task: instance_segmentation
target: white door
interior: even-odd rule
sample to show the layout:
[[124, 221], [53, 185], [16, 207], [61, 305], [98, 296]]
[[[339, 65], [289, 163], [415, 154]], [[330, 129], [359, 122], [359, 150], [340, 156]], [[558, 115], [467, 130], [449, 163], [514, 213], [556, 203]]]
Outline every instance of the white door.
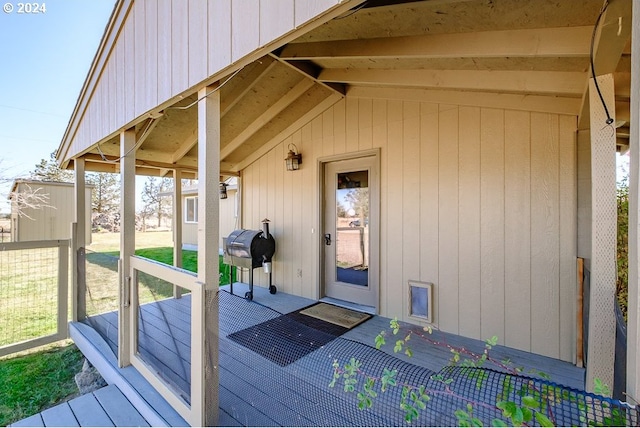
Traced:
[[379, 191], [378, 156], [373, 156], [329, 162], [324, 165], [323, 262], [323, 291], [325, 296], [372, 307], [378, 307], [379, 199]]

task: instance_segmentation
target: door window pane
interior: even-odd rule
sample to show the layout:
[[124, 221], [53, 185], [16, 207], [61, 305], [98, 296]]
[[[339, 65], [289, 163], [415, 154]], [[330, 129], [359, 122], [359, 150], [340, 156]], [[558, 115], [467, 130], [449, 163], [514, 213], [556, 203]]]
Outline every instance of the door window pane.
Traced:
[[336, 207], [336, 277], [339, 282], [368, 287], [369, 237], [369, 201], [368, 170], [337, 174]]

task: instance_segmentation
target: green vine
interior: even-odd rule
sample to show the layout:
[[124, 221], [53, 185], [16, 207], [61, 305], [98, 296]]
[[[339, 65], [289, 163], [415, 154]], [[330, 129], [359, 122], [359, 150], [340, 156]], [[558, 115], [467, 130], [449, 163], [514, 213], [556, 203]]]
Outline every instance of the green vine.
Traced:
[[[504, 419], [495, 418], [490, 422], [494, 426], [529, 426], [535, 423], [544, 427], [556, 425], [550, 405], [567, 401], [578, 407], [581, 414], [581, 421], [586, 424], [588, 407], [583, 400], [579, 401], [576, 396], [561, 388], [550, 385], [537, 385], [532, 382], [525, 383], [516, 391], [514, 386], [515, 376], [523, 374], [523, 368], [514, 366], [509, 360], [497, 360], [491, 356], [491, 350], [498, 344], [498, 337], [494, 336], [485, 341], [483, 352], [476, 353], [464, 348], [458, 348], [431, 338], [432, 331], [430, 327], [424, 327], [421, 332], [409, 329], [401, 334], [402, 329], [399, 321], [395, 317], [390, 323], [390, 331], [383, 331], [375, 337], [375, 347], [380, 350], [390, 339], [394, 353], [402, 353], [410, 357], [414, 354], [410, 346], [411, 339], [415, 336], [434, 345], [448, 348], [452, 354], [450, 365], [464, 367], [481, 368], [488, 364], [492, 364], [506, 373], [495, 405], [473, 401], [456, 393], [451, 387], [453, 379], [446, 378], [441, 374], [432, 375], [430, 379], [436, 381], [445, 389], [431, 390], [423, 385], [417, 386], [399, 382], [397, 378], [398, 371], [385, 368], [381, 376], [372, 376], [364, 372], [360, 361], [353, 357], [343, 366], [335, 359], [333, 363], [333, 376], [329, 386], [334, 387], [341, 382], [345, 393], [356, 393], [359, 410], [371, 409], [378, 394], [387, 392], [391, 388], [401, 388], [399, 407], [404, 413], [405, 423], [413, 423], [427, 407], [427, 403], [434, 395], [445, 395], [468, 402], [466, 408], [454, 411], [458, 424], [465, 427], [478, 427], [484, 424], [474, 413], [475, 408], [481, 406], [500, 412]], [[615, 407], [607, 413], [611, 416], [603, 417], [602, 423], [596, 426], [617, 426], [626, 424], [625, 414]], [[473, 369], [468, 375], [478, 389], [483, 387], [488, 378], [488, 372]], [[598, 394], [610, 395], [608, 387], [596, 378], [594, 391]], [[548, 374], [533, 369], [530, 373], [545, 379], [549, 379]], [[521, 405], [514, 401], [513, 396], [519, 396]], [[608, 404], [603, 401], [603, 407], [607, 408]]]

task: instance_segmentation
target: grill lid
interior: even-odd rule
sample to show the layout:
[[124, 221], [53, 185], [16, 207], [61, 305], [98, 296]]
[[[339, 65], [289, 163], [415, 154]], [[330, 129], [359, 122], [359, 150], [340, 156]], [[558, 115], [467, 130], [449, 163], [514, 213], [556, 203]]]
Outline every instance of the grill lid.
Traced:
[[232, 232], [227, 238], [225, 252], [232, 256], [246, 258], [252, 258], [251, 245], [254, 239], [262, 234], [262, 230], [250, 230], [240, 229]]

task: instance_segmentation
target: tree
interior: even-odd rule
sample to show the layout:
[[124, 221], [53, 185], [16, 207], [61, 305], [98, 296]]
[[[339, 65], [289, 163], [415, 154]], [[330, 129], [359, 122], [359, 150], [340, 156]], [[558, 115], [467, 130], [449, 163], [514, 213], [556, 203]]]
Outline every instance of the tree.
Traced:
[[111, 173], [93, 173], [88, 175], [87, 182], [94, 186], [92, 193], [92, 228], [104, 228], [114, 232], [119, 230], [119, 224], [120, 186], [119, 175]]
[[348, 202], [355, 212], [357, 217], [361, 218], [363, 221], [369, 217], [369, 189], [365, 187], [366, 188], [356, 188], [350, 189], [345, 197], [345, 201]]
[[159, 228], [162, 224], [162, 218], [171, 218], [171, 198], [162, 196], [160, 194], [171, 189], [173, 184], [173, 180], [166, 178], [162, 178], [157, 182], [155, 177], [148, 177], [143, 187], [141, 197], [144, 204], [143, 212], [154, 212], [157, 217], [157, 224]]
[[52, 152], [50, 156], [49, 160], [43, 159], [36, 165], [34, 170], [30, 174], [30, 178], [36, 180], [52, 182], [74, 182], [74, 171], [64, 170], [59, 167], [55, 158], [55, 152]]

